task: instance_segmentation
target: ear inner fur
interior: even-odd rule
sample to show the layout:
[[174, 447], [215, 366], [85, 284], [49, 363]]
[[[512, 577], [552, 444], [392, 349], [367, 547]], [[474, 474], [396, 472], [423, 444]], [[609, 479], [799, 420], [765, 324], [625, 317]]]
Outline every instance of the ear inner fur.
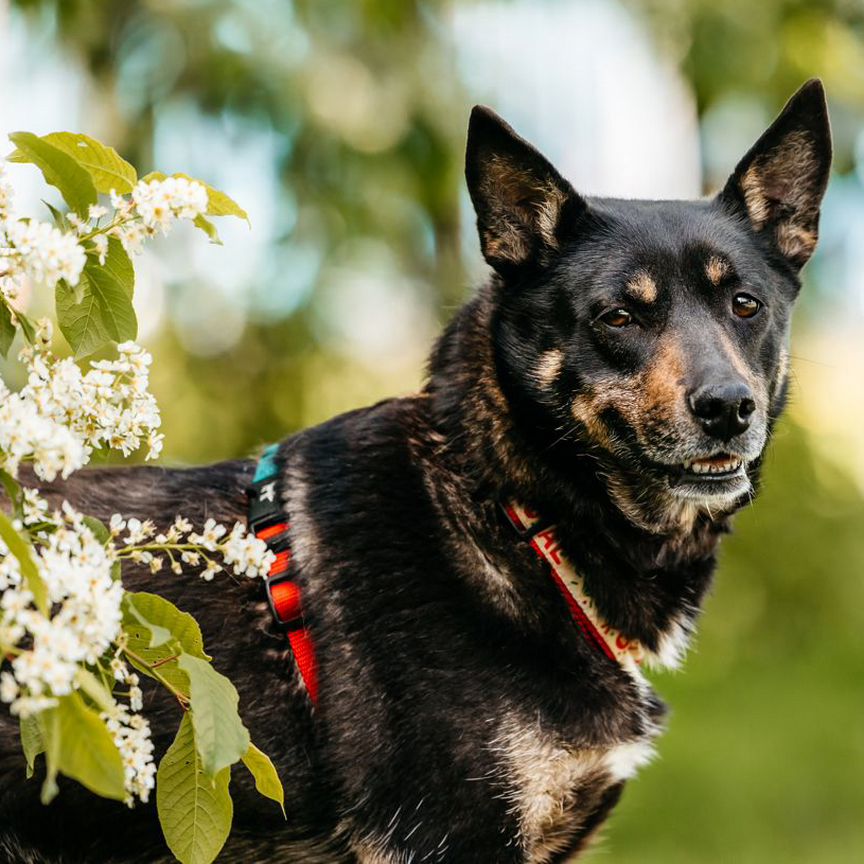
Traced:
[[831, 159], [831, 137], [824, 94], [820, 82], [812, 81], [804, 85], [790, 100], [777, 119], [741, 161], [720, 197], [734, 205], [739, 202], [756, 232], [769, 232], [778, 250], [794, 267], [799, 268], [811, 257], [817, 243], [820, 205], [827, 183]]
[[466, 180], [477, 215], [477, 222], [483, 255], [498, 272], [508, 273], [525, 265], [544, 265], [558, 249], [563, 228], [584, 209], [584, 201], [575, 193], [570, 185], [538, 151], [518, 135], [490, 109], [477, 107], [472, 112], [466, 149]]

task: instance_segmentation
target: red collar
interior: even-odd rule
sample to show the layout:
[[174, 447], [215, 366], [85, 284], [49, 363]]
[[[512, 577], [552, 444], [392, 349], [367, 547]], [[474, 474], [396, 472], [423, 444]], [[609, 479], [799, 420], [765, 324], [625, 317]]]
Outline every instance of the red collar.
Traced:
[[514, 528], [526, 539], [537, 554], [546, 564], [552, 578], [566, 602], [572, 618], [586, 639], [610, 659], [615, 661], [631, 672], [644, 661], [645, 652], [641, 643], [626, 636], [603, 620], [594, 602], [587, 593], [584, 586], [584, 580], [567, 557], [559, 543], [554, 526], [544, 526], [538, 513], [514, 501], [510, 501], [503, 509]]

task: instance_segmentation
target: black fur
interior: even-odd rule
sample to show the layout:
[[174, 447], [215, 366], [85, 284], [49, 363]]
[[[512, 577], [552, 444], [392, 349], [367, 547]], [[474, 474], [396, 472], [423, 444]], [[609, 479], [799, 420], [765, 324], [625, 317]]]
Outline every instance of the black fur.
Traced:
[[[158, 591], [197, 616], [217, 667], [237, 684], [251, 738], [272, 757], [285, 784], [288, 821], [254, 792], [243, 769], [233, 772], [236, 826], [220, 859], [231, 862], [539, 862], [568, 860], [584, 847], [617, 801], [624, 781], [659, 729], [664, 709], [652, 691], [582, 639], [542, 564], [500, 517], [499, 502], [517, 496], [551, 519], [605, 619], [664, 660], [691, 629], [714, 570], [716, 542], [757, 485], [762, 453], [786, 394], [785, 347], [800, 267], [812, 249], [831, 154], [822, 86], [808, 83], [736, 170], [721, 196], [703, 202], [637, 202], [581, 198], [541, 155], [486, 109], [475, 109], [469, 132], [467, 174], [485, 255], [497, 274], [453, 319], [432, 353], [427, 386], [419, 394], [346, 414], [285, 440], [279, 453], [285, 508], [292, 524], [293, 574], [300, 584], [320, 666], [320, 705], [312, 710], [284, 640], [272, 626], [259, 586], [226, 578], [214, 583], [129, 570], [127, 586]], [[15, 722], [0, 717], [0, 849], [11, 862], [168, 861], [152, 807], [125, 808], [95, 798], [70, 782], [47, 809], [38, 804], [38, 779], [25, 782]], [[187, 471], [138, 468], [83, 472], [48, 491], [106, 519], [114, 511], [168, 523], [178, 511], [194, 519], [242, 520], [253, 461]], [[720, 442], [694, 414], [693, 394], [731, 384], [752, 393], [755, 409], [747, 429]], [[154, 689], [145, 702], [161, 754], [179, 722], [177, 705]], [[683, 462], [721, 452], [747, 460], [739, 476], [710, 481], [683, 468]], [[752, 319], [733, 315], [733, 297], [744, 291], [764, 304]]]

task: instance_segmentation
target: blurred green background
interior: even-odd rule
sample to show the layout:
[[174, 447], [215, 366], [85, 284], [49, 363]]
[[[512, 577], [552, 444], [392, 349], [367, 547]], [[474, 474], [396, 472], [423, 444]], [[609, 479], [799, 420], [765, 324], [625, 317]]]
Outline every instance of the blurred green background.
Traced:
[[[169, 462], [188, 463], [232, 457], [345, 409], [418, 387], [429, 341], [484, 273], [461, 176], [465, 124], [471, 103], [490, 103], [536, 143], [586, 192], [647, 197], [690, 197], [715, 189], [791, 92], [807, 77], [821, 75], [829, 92], [836, 145], [835, 173], [825, 206], [821, 249], [810, 266], [796, 323], [794, 399], [771, 452], [762, 497], [724, 546], [721, 571], [685, 674], [652, 676], [674, 709], [657, 761], [632, 784], [592, 860], [640, 864], [695, 862], [845, 864], [864, 860], [864, 329], [864, 7], [860, 0], [652, 0], [562, 0], [454, 2], [299, 0], [0, 0], [0, 131], [72, 129], [101, 137], [145, 170], [184, 170], [224, 188], [251, 212], [252, 226], [221, 224], [225, 247], [214, 247], [179, 229], [140, 260], [136, 296], [142, 339], [155, 352], [154, 386], [163, 410]], [[12, 165], [13, 178], [34, 208], [43, 193], [32, 171]]]

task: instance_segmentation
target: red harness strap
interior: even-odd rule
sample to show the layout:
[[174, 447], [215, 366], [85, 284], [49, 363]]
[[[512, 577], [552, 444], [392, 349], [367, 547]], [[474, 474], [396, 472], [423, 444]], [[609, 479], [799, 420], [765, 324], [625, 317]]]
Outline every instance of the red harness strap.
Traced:
[[[269, 572], [267, 580], [267, 591], [272, 611], [277, 622], [284, 627], [298, 668], [312, 702], [317, 705], [318, 691], [317, 664], [312, 640], [308, 630], [304, 625], [300, 588], [297, 583], [288, 579], [286, 574], [290, 566], [291, 552], [290, 548], [282, 548], [275, 552], [276, 558]], [[256, 536], [269, 544], [284, 538], [290, 527], [288, 523], [277, 524], [256, 532]]]
[[305, 625], [299, 585], [288, 576], [292, 557], [288, 534], [291, 526], [286, 519], [278, 493], [277, 445], [266, 448], [258, 464], [253, 482], [247, 492], [249, 500], [249, 525], [257, 537], [266, 543], [275, 556], [266, 580], [266, 590], [271, 610], [278, 625], [285, 630], [300, 674], [313, 705], [318, 705], [318, 680], [316, 655], [310, 633]]

